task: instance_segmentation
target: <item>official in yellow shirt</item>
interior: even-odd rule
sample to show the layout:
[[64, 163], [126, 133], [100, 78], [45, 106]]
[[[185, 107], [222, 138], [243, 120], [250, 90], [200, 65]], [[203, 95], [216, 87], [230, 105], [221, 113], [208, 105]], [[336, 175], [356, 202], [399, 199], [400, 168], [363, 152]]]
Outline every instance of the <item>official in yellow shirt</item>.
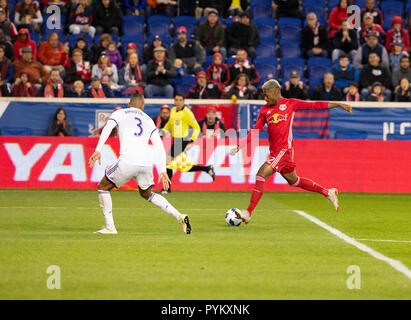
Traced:
[[[198, 122], [197, 122], [193, 113], [185, 104], [185, 100], [184, 95], [177, 93], [174, 98], [175, 107], [171, 109], [169, 120], [164, 127], [163, 130], [170, 131], [173, 138], [173, 140], [169, 154], [172, 159], [176, 157], [181, 153], [187, 151], [198, 137], [200, 133], [200, 128]], [[193, 165], [189, 172], [198, 171], [206, 171], [212, 178], [214, 182], [215, 179], [215, 173], [212, 165], [206, 166]], [[167, 173], [171, 181], [173, 170], [167, 168]], [[192, 127], [192, 133], [189, 138], [189, 128]], [[162, 193], [167, 193], [164, 189]], [[171, 192], [170, 188], [168, 192]]]

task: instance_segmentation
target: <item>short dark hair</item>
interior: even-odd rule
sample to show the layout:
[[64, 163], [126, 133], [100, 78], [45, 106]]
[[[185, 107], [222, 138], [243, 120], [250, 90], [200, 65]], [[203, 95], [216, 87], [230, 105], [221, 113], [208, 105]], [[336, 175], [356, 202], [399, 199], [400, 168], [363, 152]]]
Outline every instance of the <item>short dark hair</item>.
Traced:
[[184, 94], [180, 93], [175, 93], [174, 98], [176, 98], [178, 96], [182, 97], [184, 101], [185, 99], [185, 98]]
[[134, 102], [135, 101], [144, 101], [144, 95], [143, 95], [139, 92], [137, 91], [133, 93], [130, 98], [130, 103]]
[[404, 55], [404, 57], [403, 55], [400, 59], [400, 61], [404, 59], [405, 59], [409, 60], [409, 56]]
[[350, 56], [348, 54], [344, 53], [339, 56], [339, 60], [340, 60], [344, 58], [350, 59]]

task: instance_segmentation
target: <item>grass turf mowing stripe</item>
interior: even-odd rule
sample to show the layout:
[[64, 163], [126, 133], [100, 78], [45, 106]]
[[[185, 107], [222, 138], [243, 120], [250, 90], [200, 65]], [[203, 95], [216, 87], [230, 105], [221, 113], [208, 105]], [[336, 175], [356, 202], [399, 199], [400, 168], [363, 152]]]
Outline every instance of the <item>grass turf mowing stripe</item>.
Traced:
[[362, 241], [379, 242], [386, 242], [403, 243], [411, 243], [411, 241], [405, 240], [394, 240], [386, 239], [388, 240], [384, 239], [355, 239], [358, 241]]
[[297, 214], [307, 219], [333, 234], [339, 238], [365, 252], [377, 259], [385, 262], [392, 266], [396, 270], [403, 274], [411, 280], [411, 271], [401, 262], [397, 260], [388, 257], [359, 242], [336, 229], [330, 226], [318, 219], [310, 215], [303, 211], [299, 210], [292, 210]]

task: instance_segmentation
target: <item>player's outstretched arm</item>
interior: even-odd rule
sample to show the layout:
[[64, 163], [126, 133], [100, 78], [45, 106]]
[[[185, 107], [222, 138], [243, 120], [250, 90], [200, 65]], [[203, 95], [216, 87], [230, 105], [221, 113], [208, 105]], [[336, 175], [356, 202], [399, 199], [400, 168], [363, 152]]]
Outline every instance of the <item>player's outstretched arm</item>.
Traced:
[[352, 107], [347, 104], [341, 103], [328, 102], [328, 108], [330, 109], [340, 107], [344, 110], [351, 114], [352, 114]]

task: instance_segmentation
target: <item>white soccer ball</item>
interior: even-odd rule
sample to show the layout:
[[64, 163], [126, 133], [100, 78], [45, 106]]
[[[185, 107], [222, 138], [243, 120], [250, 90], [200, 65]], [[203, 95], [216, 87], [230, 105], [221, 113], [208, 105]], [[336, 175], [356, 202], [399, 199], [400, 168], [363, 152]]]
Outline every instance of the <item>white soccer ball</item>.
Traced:
[[225, 215], [225, 220], [228, 226], [240, 226], [242, 222], [242, 220], [240, 217], [240, 210], [236, 208], [232, 208], [227, 211]]

